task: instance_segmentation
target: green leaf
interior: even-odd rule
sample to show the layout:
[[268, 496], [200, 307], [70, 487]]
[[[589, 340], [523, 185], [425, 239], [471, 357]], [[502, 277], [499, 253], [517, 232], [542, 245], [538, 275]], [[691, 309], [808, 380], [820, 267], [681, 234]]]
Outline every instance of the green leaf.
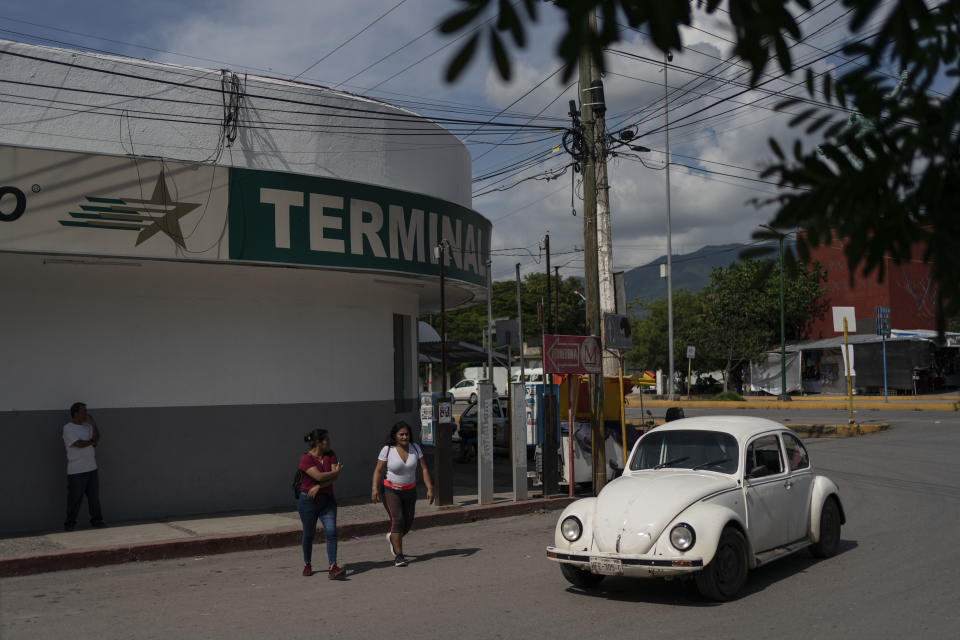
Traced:
[[807, 90], [809, 95], [813, 96], [815, 91], [814, 82], [815, 78], [815, 74], [811, 68], [807, 68], [806, 73], [806, 84]]
[[462, 30], [479, 15], [486, 7], [490, 0], [467, 0], [470, 5], [461, 11], [455, 13], [441, 22], [438, 28], [441, 33], [450, 34]]
[[447, 82], [453, 82], [459, 77], [475, 53], [479, 39], [479, 33], [476, 33], [462, 46], [449, 65], [446, 71], [445, 78]]
[[821, 116], [816, 120], [806, 129], [806, 133], [809, 134], [815, 133], [817, 131], [825, 125], [831, 120], [832, 116], [831, 114], [826, 114]]
[[778, 159], [782, 161], [784, 160], [784, 154], [778, 142], [773, 138], [769, 138], [768, 143], [771, 149]]
[[491, 52], [501, 78], [508, 81], [511, 77], [511, 65], [506, 50], [500, 37], [494, 29], [490, 29], [489, 32], [491, 48]]
[[793, 127], [803, 122], [809, 118], [809, 117], [818, 112], [818, 108], [809, 108], [794, 116], [789, 122], [789, 126]]

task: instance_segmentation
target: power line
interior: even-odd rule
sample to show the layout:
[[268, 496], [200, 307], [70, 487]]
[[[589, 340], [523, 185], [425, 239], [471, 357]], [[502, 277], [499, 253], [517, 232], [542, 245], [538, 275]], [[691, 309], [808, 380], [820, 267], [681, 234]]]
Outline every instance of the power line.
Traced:
[[358, 32], [349, 38], [298, 74], [292, 77], [291, 80], [295, 80], [302, 76], [345, 46], [358, 37], [382, 19], [404, 4], [408, 0], [400, 0], [399, 2], [368, 24]]

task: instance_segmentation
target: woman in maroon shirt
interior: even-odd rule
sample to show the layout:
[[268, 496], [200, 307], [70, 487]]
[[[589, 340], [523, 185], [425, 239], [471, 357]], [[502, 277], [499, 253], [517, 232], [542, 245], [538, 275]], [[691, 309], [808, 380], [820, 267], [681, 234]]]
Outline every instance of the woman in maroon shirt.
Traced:
[[311, 563], [313, 542], [316, 532], [317, 520], [321, 521], [324, 532], [329, 563], [328, 578], [333, 579], [344, 576], [345, 570], [336, 564], [337, 554], [336, 516], [337, 506], [334, 497], [332, 485], [341, 473], [342, 467], [330, 446], [328, 430], [317, 428], [304, 436], [304, 441], [311, 444], [311, 449], [301, 456], [299, 469], [303, 472], [298, 503], [298, 510], [303, 526], [302, 548], [305, 565], [303, 571], [305, 577], [313, 574]]

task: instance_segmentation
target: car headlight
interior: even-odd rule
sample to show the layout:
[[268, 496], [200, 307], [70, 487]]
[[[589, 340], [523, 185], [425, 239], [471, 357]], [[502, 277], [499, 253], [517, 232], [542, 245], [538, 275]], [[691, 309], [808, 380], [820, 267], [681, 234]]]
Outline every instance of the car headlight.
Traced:
[[670, 540], [672, 545], [677, 549], [681, 551], [686, 551], [693, 547], [695, 540], [695, 533], [692, 527], [684, 522], [673, 527], [670, 533]]
[[579, 519], [573, 516], [569, 516], [562, 521], [560, 526], [561, 534], [568, 542], [573, 542], [579, 539], [582, 534], [582, 525]]

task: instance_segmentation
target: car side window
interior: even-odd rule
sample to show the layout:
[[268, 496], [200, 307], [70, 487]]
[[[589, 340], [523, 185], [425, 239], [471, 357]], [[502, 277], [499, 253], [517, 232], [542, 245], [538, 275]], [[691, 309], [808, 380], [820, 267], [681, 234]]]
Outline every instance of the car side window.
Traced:
[[495, 403], [493, 406], [492, 413], [494, 417], [502, 417], [501, 410], [501, 408], [499, 404]]
[[779, 439], [775, 434], [758, 438], [748, 446], [746, 456], [746, 469], [750, 477], [760, 477], [782, 473], [784, 469], [783, 460], [780, 449]]
[[791, 470], [803, 469], [809, 467], [809, 459], [806, 449], [798, 438], [788, 433], [784, 433], [783, 438], [786, 457]]
[[477, 412], [477, 404], [471, 404], [463, 413], [461, 417], [474, 417]]

